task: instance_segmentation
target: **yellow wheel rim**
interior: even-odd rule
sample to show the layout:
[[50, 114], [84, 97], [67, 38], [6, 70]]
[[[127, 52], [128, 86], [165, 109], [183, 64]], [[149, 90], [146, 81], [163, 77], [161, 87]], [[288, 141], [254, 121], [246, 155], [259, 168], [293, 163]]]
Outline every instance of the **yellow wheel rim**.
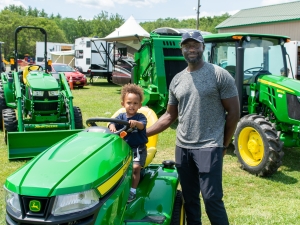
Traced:
[[264, 155], [264, 147], [262, 138], [260, 134], [254, 128], [250, 127], [246, 127], [242, 129], [238, 138], [238, 149], [241, 157], [246, 164], [250, 166], [256, 166], [260, 164], [263, 159]]

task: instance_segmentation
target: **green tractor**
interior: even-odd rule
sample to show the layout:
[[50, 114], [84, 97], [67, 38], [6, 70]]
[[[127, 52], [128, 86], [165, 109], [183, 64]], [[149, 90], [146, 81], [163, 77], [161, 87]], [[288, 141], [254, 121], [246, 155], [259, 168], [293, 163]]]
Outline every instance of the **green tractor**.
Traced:
[[[204, 34], [205, 46], [205, 51], [203, 55], [205, 61], [216, 64], [226, 69], [235, 79], [239, 94], [241, 118], [234, 135], [235, 152], [243, 169], [258, 176], [269, 176], [276, 172], [282, 163], [283, 152], [282, 147], [291, 147], [300, 146], [300, 114], [298, 109], [300, 105], [300, 81], [280, 75], [282, 70], [287, 74], [288, 57], [284, 45], [290, 39], [285, 36], [262, 34], [236, 33]], [[168, 95], [168, 88], [173, 76], [187, 66], [181, 53], [180, 46], [181, 36], [152, 34], [149, 39], [143, 40], [142, 47], [135, 56], [136, 65], [133, 72], [134, 82], [138, 84], [144, 88], [145, 100], [143, 104], [153, 108], [158, 113], [164, 112], [166, 108]]]
[[[178, 190], [179, 182], [178, 174], [173, 161], [167, 160], [160, 164], [151, 164], [156, 152], [157, 135], [151, 136], [147, 144], [147, 155], [146, 162], [141, 174], [141, 178], [137, 190], [137, 198], [128, 204], [127, 201], [131, 185], [133, 156], [131, 148], [119, 135], [122, 131], [130, 132], [129, 122], [110, 118], [91, 118], [86, 121], [88, 128], [70, 136], [60, 141], [37, 156], [7, 178], [4, 186], [6, 206], [6, 225], [13, 225], [20, 224], [25, 225], [41, 225], [52, 224], [69, 225], [73, 224], [84, 225], [152, 225], [158, 224], [167, 225], [185, 225], [185, 214], [183, 206], [182, 193]], [[147, 126], [151, 126], [157, 119], [156, 115], [149, 107], [142, 107], [139, 111], [147, 117]], [[122, 124], [125, 128], [113, 133], [106, 127], [96, 126], [97, 122], [113, 122]], [[120, 111], [124, 112], [124, 107]], [[120, 112], [116, 112], [115, 117]]]
[[[58, 141], [72, 134], [76, 133], [83, 128], [81, 111], [79, 107], [73, 106], [73, 96], [65, 76], [63, 73], [55, 74], [50, 74], [51, 66], [47, 64], [47, 33], [43, 28], [35, 27], [20, 26], [15, 31], [15, 71], [11, 71], [7, 73], [1, 73], [0, 86], [0, 107], [2, 126], [4, 133], [5, 142], [8, 146], [8, 155], [9, 159], [22, 158], [30, 158], [35, 156]], [[45, 38], [45, 66], [35, 65], [26, 65], [22, 71], [18, 71], [18, 56], [17, 35], [23, 28], [32, 29], [39, 29]]]

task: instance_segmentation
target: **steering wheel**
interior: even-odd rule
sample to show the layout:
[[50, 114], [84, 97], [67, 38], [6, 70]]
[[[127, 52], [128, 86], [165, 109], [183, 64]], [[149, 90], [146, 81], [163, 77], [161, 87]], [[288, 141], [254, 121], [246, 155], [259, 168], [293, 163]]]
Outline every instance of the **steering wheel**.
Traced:
[[253, 68], [249, 68], [245, 70], [244, 69], [244, 73], [248, 74], [252, 74], [251, 70], [259, 69], [259, 71], [263, 69], [263, 67], [251, 67]]
[[86, 125], [90, 127], [97, 126], [96, 122], [110, 122], [119, 124], [124, 125], [121, 129], [112, 133], [119, 135], [122, 131], [126, 131], [130, 130], [130, 126], [129, 122], [123, 120], [112, 118], [96, 117], [94, 118], [90, 118], [86, 120]]
[[31, 68], [33, 67], [37, 67], [39, 68], [33, 70], [43, 71], [43, 67], [39, 65], [32, 65], [28, 67], [28, 72], [33, 71]]

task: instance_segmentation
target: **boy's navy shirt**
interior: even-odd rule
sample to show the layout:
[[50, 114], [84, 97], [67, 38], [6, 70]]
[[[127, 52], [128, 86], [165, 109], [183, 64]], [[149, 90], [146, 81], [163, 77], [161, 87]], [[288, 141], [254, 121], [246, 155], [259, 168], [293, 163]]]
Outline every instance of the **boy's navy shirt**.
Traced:
[[[128, 118], [127, 117], [126, 113], [120, 113], [116, 118], [116, 119], [125, 120], [123, 121], [135, 120], [143, 123], [144, 124], [144, 128], [143, 130], [135, 129], [131, 132], [128, 132], [124, 139], [131, 147], [136, 146], [143, 145], [147, 143], [148, 142], [148, 138], [146, 134], [146, 132], [147, 118], [141, 113], [137, 113], [133, 116]], [[119, 125], [121, 124], [114, 123], [117, 130], [121, 129], [125, 125]]]

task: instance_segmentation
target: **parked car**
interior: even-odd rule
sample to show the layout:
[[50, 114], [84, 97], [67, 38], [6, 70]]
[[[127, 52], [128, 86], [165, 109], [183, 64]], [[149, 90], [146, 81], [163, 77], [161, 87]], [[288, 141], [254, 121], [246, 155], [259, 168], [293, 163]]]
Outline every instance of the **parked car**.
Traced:
[[129, 58], [119, 58], [116, 63], [116, 64], [113, 69], [112, 76], [112, 82], [118, 85], [122, 86], [126, 84], [131, 83], [131, 70], [134, 65], [134, 63], [133, 59]]
[[69, 82], [70, 77], [72, 76], [73, 84], [74, 87], [81, 87], [81, 88], [86, 85], [87, 85], [87, 81], [86, 76], [77, 70], [66, 64], [58, 63], [52, 63], [52, 73], [58, 73], [63, 72], [66, 76], [67, 81]]

